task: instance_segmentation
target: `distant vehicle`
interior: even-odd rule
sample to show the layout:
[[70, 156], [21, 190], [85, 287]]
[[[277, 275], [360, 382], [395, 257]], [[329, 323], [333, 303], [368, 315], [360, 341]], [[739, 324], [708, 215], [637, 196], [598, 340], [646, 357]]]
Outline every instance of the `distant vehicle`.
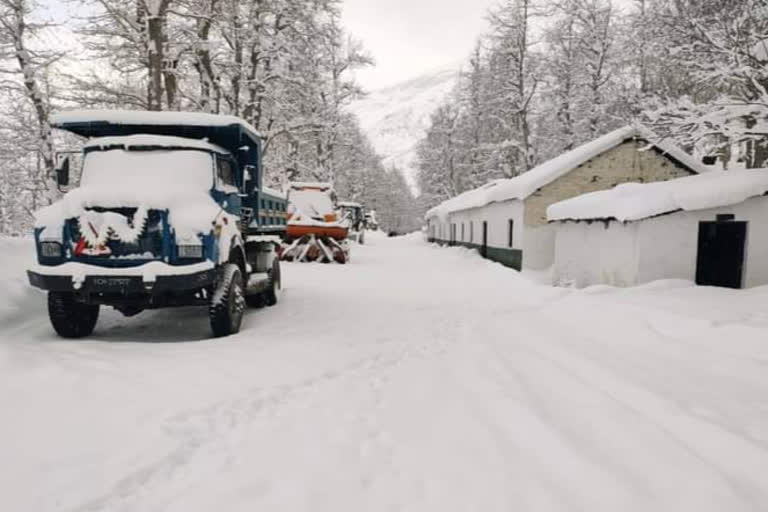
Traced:
[[364, 244], [366, 224], [365, 219], [365, 209], [363, 205], [355, 202], [339, 202], [337, 206], [341, 209], [343, 219], [349, 224], [349, 239], [354, 241], [360, 244]]
[[336, 197], [332, 184], [321, 182], [295, 182], [289, 184], [287, 191], [288, 205], [288, 222], [283, 243], [280, 249], [280, 258], [286, 261], [336, 263], [344, 264], [349, 261], [350, 255], [348, 237], [350, 229], [349, 223], [344, 221], [337, 210]]
[[365, 211], [365, 225], [366, 229], [370, 230], [375, 231], [379, 229], [379, 225], [376, 218], [376, 210]]
[[[129, 317], [147, 309], [181, 306], [207, 306], [212, 331], [217, 338], [239, 332], [246, 304], [256, 306], [277, 304], [282, 277], [276, 251], [286, 227], [287, 201], [283, 194], [262, 187], [262, 141], [255, 129], [238, 117], [188, 113], [120, 111], [78, 111], [54, 116], [51, 126], [89, 138], [83, 149], [83, 165], [79, 187], [67, 193], [62, 200], [38, 212], [36, 220], [37, 265], [27, 273], [31, 284], [48, 292], [49, 317], [55, 331], [64, 338], [86, 337], [94, 331], [101, 305], [111, 306]], [[59, 188], [69, 186], [70, 160], [65, 156], [56, 170]]]

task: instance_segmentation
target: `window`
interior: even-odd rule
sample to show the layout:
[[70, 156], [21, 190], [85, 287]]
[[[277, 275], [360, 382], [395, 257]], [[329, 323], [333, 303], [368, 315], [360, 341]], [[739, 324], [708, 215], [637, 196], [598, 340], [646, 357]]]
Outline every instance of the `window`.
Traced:
[[218, 188], [226, 191], [231, 188], [236, 188], [235, 174], [232, 162], [220, 156], [217, 156], [217, 170]]
[[469, 236], [470, 240], [468, 241], [473, 242], [474, 240], [474, 232], [473, 234], [474, 228], [473, 230], [474, 223], [472, 222], [469, 223], [470, 228], [470, 232]]
[[465, 225], [463, 222], [461, 225], [461, 241], [464, 242], [465, 240]]
[[514, 220], [510, 219], [508, 222], [508, 246], [509, 248], [513, 248], [514, 235]]

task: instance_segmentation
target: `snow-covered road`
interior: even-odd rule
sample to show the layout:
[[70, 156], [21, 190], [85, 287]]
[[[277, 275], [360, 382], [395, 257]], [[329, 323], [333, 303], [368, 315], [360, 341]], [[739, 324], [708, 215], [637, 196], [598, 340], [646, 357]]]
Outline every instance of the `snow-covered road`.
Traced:
[[0, 283], [8, 299], [0, 310], [0, 511], [81, 511], [484, 511], [759, 511], [768, 508], [768, 288], [741, 291], [701, 289], [679, 282], [657, 283], [629, 291], [597, 286], [580, 292], [539, 285], [465, 250], [432, 247], [415, 237], [395, 239], [372, 237], [369, 246], [355, 247], [351, 265], [286, 265], [286, 288], [278, 307], [249, 312], [240, 336], [209, 341], [207, 321], [198, 311], [159, 311], [128, 319], [107, 311], [91, 340], [73, 342], [54, 339], [44, 313], [43, 296], [26, 288], [22, 271], [30, 250], [27, 243], [0, 241]]

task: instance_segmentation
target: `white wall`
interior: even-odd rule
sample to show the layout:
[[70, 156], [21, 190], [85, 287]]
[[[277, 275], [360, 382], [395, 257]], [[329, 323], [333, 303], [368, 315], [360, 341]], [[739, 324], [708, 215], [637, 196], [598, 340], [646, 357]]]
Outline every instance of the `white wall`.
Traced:
[[[484, 221], [488, 222], [488, 247], [509, 248], [508, 241], [508, 223], [510, 219], [514, 220], [513, 237], [513, 248], [523, 249], [523, 206], [521, 201], [512, 200], [499, 203], [493, 203], [484, 207], [459, 211], [450, 215], [450, 222], [456, 223], [457, 242], [473, 243], [478, 245], [482, 245], [482, 225]], [[474, 224], [473, 231], [474, 237], [470, 241], [470, 222]], [[461, 226], [463, 222], [465, 233], [464, 241], [461, 238]]]
[[545, 270], [554, 264], [556, 228], [552, 225], [544, 225], [536, 227], [527, 226], [524, 228], [523, 241], [523, 267], [536, 270]]
[[556, 224], [556, 237], [554, 279], [555, 284], [581, 287], [596, 284], [630, 286], [662, 279], [678, 279], [695, 280], [697, 260], [699, 222], [714, 221], [718, 214], [735, 214], [735, 221], [748, 221], [744, 287], [752, 287], [768, 284], [768, 198], [758, 197], [733, 206], [690, 212], [679, 212], [625, 224], [614, 221], [607, 225], [602, 222], [569, 222]]
[[631, 286], [637, 283], [638, 266], [637, 237], [637, 224], [624, 224], [612, 221], [607, 229], [604, 222], [582, 222], [556, 223], [555, 259], [553, 273], [553, 280], [555, 285], [582, 287], [595, 284], [608, 284], [616, 286]]
[[695, 281], [698, 247], [698, 231], [700, 221], [715, 221], [717, 214], [735, 214], [735, 221], [749, 221], [748, 226], [746, 248], [744, 286], [751, 287], [768, 284], [768, 198], [758, 197], [733, 206], [690, 212], [681, 212], [645, 220], [639, 223], [638, 240], [640, 251], [638, 282], [642, 283], [667, 278], [680, 278]]

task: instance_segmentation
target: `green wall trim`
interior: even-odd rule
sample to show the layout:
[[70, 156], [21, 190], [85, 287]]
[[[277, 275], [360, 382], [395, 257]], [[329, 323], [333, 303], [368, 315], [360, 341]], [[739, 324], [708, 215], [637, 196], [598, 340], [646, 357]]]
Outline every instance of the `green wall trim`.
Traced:
[[[485, 250], [487, 251], [486, 258], [518, 271], [522, 269], [523, 251], [518, 249], [499, 248], [490, 246]], [[442, 246], [460, 246], [468, 249], [475, 250], [482, 254], [482, 249], [481, 245], [467, 242], [457, 242], [451, 243], [446, 241], [430, 238], [428, 242], [436, 243]]]

